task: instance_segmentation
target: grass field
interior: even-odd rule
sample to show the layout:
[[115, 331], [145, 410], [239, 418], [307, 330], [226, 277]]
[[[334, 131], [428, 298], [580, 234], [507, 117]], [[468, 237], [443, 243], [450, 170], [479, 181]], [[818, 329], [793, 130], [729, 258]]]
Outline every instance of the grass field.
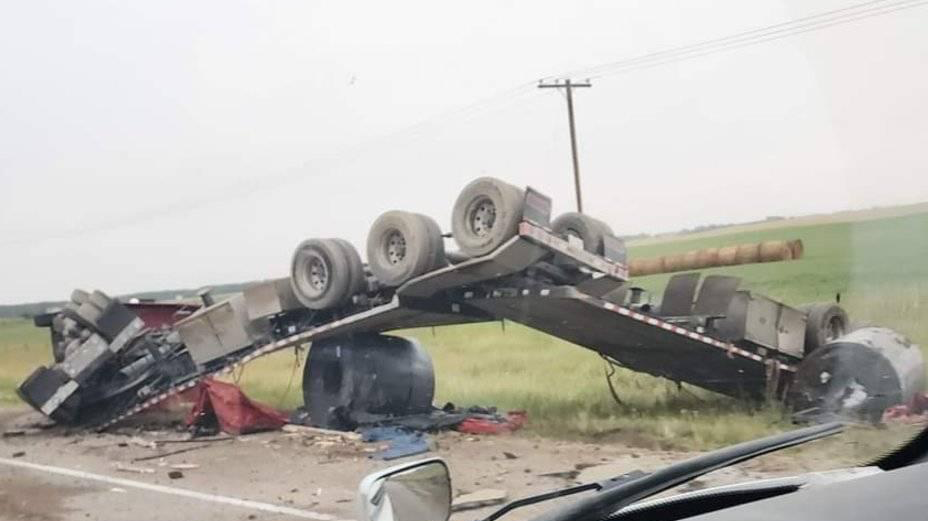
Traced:
[[[775, 406], [752, 408], [726, 397], [622, 369], [614, 378], [622, 405], [612, 400], [605, 383], [603, 362], [595, 353], [515, 324], [490, 323], [397, 332], [420, 340], [432, 355], [437, 372], [437, 402], [450, 401], [458, 405], [482, 404], [529, 411], [529, 431], [555, 437], [629, 441], [641, 445], [671, 447], [706, 448], [746, 439], [790, 427], [784, 412]], [[928, 327], [923, 319], [928, 311], [928, 213], [858, 222], [828, 223], [767, 229], [632, 246], [630, 255], [644, 257], [704, 247], [763, 240], [801, 238], [805, 244], [805, 257], [800, 261], [724, 268], [719, 271], [743, 277], [743, 286], [794, 304], [833, 299], [838, 292], [855, 323], [887, 325], [905, 333], [922, 346], [928, 346]], [[37, 364], [48, 360], [47, 338], [24, 321], [0, 321], [0, 402], [16, 401], [12, 388]], [[300, 374], [293, 351], [285, 351], [251, 363], [237, 378], [249, 394], [277, 406], [292, 407], [301, 404]], [[657, 292], [667, 279], [666, 274], [635, 280], [640, 285]]]
[[47, 332], [34, 327], [31, 321], [22, 319], [0, 319], [0, 404], [21, 403], [14, 390], [21, 382], [36, 366], [49, 363], [52, 357]]

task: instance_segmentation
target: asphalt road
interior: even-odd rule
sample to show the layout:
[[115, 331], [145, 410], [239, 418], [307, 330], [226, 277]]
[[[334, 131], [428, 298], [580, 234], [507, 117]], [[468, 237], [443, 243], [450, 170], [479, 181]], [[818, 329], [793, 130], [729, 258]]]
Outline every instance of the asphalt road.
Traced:
[[[109, 484], [81, 478], [58, 475], [39, 470], [4, 467], [0, 471], [0, 519], [8, 520], [51, 521], [74, 521], [91, 519], [97, 521], [124, 521], [132, 519], [144, 519], [154, 521], [175, 521], [179, 519], [193, 519], [206, 521], [233, 520], [292, 520], [305, 518], [291, 515], [270, 513], [245, 506], [238, 506], [131, 487], [120, 484]], [[334, 517], [320, 516], [320, 519], [337, 519]]]
[[[381, 461], [370, 456], [379, 449], [364, 443], [340, 443], [276, 431], [207, 442], [200, 440], [175, 446], [170, 440], [185, 437], [184, 433], [169, 427], [143, 427], [127, 425], [106, 433], [71, 432], [57, 427], [0, 438], [0, 520], [36, 521], [99, 521], [235, 520], [358, 519], [355, 503], [358, 484], [366, 474], [399, 463]], [[451, 468], [453, 496], [491, 489], [503, 490], [510, 500], [574, 485], [580, 481], [596, 481], [637, 469], [652, 470], [694, 454], [644, 449], [618, 443], [598, 444], [549, 440], [525, 435], [475, 436], [449, 432], [430, 436], [432, 451], [408, 460], [440, 456]], [[700, 487], [799, 471], [794, 460], [784, 461], [775, 469], [768, 465], [778, 463], [775, 455], [767, 463], [755, 462], [744, 468], [725, 469], [700, 482]], [[0, 431], [7, 433], [37, 420], [35, 414], [23, 409], [0, 410]], [[511, 521], [529, 520], [554, 505], [547, 503], [512, 513], [505, 518]], [[452, 514], [452, 521], [478, 520], [496, 509], [498, 505]], [[173, 480], [169, 474], [177, 467], [183, 467], [181, 478]], [[179, 447], [192, 448], [180, 454], [173, 452]]]

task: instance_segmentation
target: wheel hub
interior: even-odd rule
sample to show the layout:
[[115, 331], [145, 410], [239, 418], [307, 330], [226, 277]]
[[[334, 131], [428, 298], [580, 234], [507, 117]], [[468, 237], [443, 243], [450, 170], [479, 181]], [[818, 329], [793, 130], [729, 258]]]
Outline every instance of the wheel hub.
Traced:
[[406, 240], [403, 234], [396, 230], [394, 230], [385, 236], [384, 247], [384, 253], [389, 263], [395, 265], [403, 261], [406, 257]]
[[475, 202], [472, 207], [468, 217], [468, 223], [473, 234], [479, 237], [484, 237], [490, 234], [494, 226], [496, 218], [496, 205], [488, 198], [483, 198]]
[[328, 280], [328, 275], [326, 266], [322, 259], [318, 257], [312, 257], [309, 261], [308, 265], [309, 279], [310, 286], [316, 291], [321, 292], [325, 290]]

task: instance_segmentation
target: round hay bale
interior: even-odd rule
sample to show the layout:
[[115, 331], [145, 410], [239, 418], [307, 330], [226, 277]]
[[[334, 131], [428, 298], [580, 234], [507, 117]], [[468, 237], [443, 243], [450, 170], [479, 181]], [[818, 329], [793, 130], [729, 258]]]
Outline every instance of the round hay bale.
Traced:
[[664, 272], [663, 257], [659, 257], [655, 258], [646, 258], [632, 259], [629, 264], [629, 271], [631, 276], [643, 276], [660, 273]]
[[736, 264], [738, 247], [736, 246], [725, 246], [718, 249], [717, 258], [717, 266], [727, 266]]
[[791, 260], [793, 257], [793, 253], [789, 243], [784, 240], [777, 240], [773, 241], [765, 241], [760, 244], [759, 250], [759, 254], [761, 262], [771, 262]]
[[719, 248], [704, 248], [696, 252], [696, 269], [712, 267], [719, 265]]
[[792, 259], [798, 259], [802, 258], [804, 251], [804, 247], [803, 243], [801, 239], [796, 239], [788, 242], [792, 253]]
[[664, 257], [664, 266], [665, 272], [671, 272], [680, 271], [686, 269], [684, 265], [684, 254], [672, 254]]
[[736, 258], [736, 264], [746, 264], [759, 262], [760, 256], [760, 245], [757, 243], [752, 243], [748, 244], [742, 244], [737, 247]]
[[682, 265], [683, 263], [683, 269], [688, 270], [692, 270], [700, 268], [698, 256], [699, 250], [693, 250], [687, 252], [683, 254]]

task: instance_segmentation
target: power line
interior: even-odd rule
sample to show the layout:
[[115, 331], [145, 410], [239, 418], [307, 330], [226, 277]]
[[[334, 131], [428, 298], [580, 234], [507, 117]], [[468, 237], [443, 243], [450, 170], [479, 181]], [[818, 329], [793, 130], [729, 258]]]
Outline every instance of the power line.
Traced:
[[540, 80], [539, 88], [555, 88], [566, 91], [577, 212], [582, 213], [581, 189], [574, 118], [572, 91], [574, 87], [590, 87], [589, 79], [584, 83], [571, 82], [570, 76], [586, 76], [590, 78], [600, 78], [607, 75], [634, 71], [681, 61], [720, 52], [762, 43], [820, 29], [918, 6], [928, 2], [924, 0], [907, 0], [886, 3], [889, 0], [872, 0], [867, 2], [803, 17], [788, 22], [778, 23], [728, 36], [670, 49], [570, 73], [564, 83], [555, 79], [553, 84]]
[[696, 49], [666, 58], [660, 58], [629, 65], [616, 65], [610, 68], [602, 67], [602, 72], [586, 74], [582, 74], [592, 79], [670, 64], [721, 52], [732, 50], [777, 40], [870, 18], [888, 14], [925, 5], [928, 0], [909, 0], [880, 7], [833, 18], [805, 24], [801, 24], [759, 34], [753, 37], [735, 40], [704, 49]]
[[[543, 80], [579, 76], [592, 79], [654, 67], [785, 38], [792, 36], [917, 7], [926, 4], [928, 0], [872, 0], [757, 28], [722, 37], [715, 38], [557, 75], [547, 76]], [[32, 244], [54, 239], [79, 236], [123, 227], [199, 208], [211, 204], [276, 189], [284, 184], [304, 178], [308, 163], [288, 173], [270, 178], [260, 179], [224, 193], [213, 193], [205, 197], [188, 199], [88, 227], [69, 230], [59, 230], [42, 237], [31, 237], [0, 242], [4, 246]], [[533, 80], [483, 98], [472, 103], [443, 112], [417, 123], [343, 149], [329, 155], [328, 163], [352, 160], [359, 152], [389, 144], [398, 140], [420, 137], [427, 131], [452, 119], [464, 119], [480, 113], [530, 92], [536, 84]]]
[[[787, 21], [768, 25], [720, 37], [713, 38], [693, 43], [647, 53], [632, 57], [591, 67], [569, 71], [559, 75], [546, 77], [542, 80], [578, 76], [587, 76], [598, 74], [601, 70], [632, 65], [654, 59], [662, 59], [684, 53], [698, 50], [703, 47], [727, 43], [733, 40], [773, 30], [780, 29], [815, 20], [822, 20], [843, 13], [852, 14], [879, 4], [884, 4], [892, 0], [870, 0], [865, 2], [801, 17]], [[907, 0], [899, 3], [908, 3], [915, 0]]]

